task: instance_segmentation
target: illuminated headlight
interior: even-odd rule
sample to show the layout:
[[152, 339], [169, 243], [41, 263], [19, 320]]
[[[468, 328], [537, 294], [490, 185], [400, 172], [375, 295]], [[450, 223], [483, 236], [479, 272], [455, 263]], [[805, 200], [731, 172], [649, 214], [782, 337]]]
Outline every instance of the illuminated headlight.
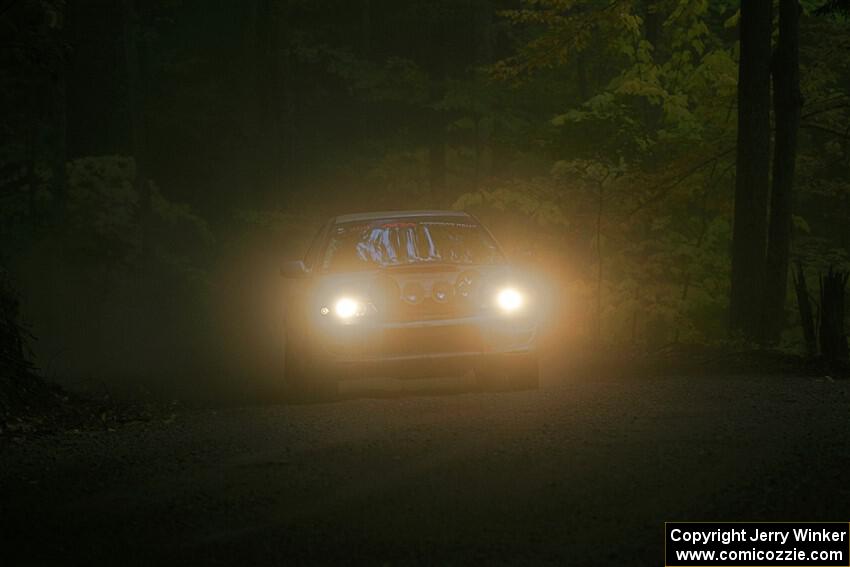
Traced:
[[365, 310], [365, 305], [355, 299], [348, 297], [342, 297], [335, 302], [334, 307], [334, 312], [340, 319], [349, 320], [356, 316], [364, 314]]
[[511, 287], [507, 287], [498, 291], [496, 298], [496, 303], [501, 310], [506, 313], [514, 313], [521, 309], [525, 303], [525, 299], [522, 293], [516, 289]]

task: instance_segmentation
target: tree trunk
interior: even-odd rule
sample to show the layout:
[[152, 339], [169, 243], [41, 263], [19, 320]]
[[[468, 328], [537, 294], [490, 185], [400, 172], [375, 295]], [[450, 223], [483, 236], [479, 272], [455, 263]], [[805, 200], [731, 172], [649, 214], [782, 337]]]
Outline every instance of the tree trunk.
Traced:
[[435, 122], [432, 127], [430, 135], [429, 152], [429, 180], [432, 200], [436, 208], [441, 208], [447, 205], [446, 184], [446, 161], [447, 157], [446, 138], [446, 128], [442, 121], [442, 116], [440, 112], [435, 112]]
[[260, 0], [257, 9], [257, 57], [259, 73], [256, 77], [257, 83], [260, 149], [259, 153], [261, 164], [259, 169], [261, 177], [260, 198], [264, 203], [275, 200], [277, 195], [283, 188], [282, 175], [284, 156], [280, 124], [281, 107], [280, 92], [280, 78], [281, 72], [278, 48], [278, 24], [272, 0]]
[[657, 0], [644, 0], [642, 7], [644, 22], [644, 32], [645, 38], [653, 47], [653, 53], [656, 60], [664, 60], [661, 56], [661, 41], [664, 23], [666, 16], [663, 11], [662, 3]]
[[[446, 171], [447, 149], [447, 120], [444, 112], [438, 109], [434, 109], [427, 113], [430, 119], [426, 127], [428, 131], [429, 166], [429, 181], [431, 193], [431, 198], [436, 209], [448, 205]], [[431, 103], [435, 105], [441, 102], [445, 95], [446, 67], [446, 60], [445, 45], [446, 35], [443, 22], [436, 22], [432, 31], [433, 52], [434, 59], [431, 63], [431, 72], [430, 95]]]
[[773, 60], [773, 70], [775, 133], [772, 188], [770, 206], [770, 220], [766, 264], [764, 307], [765, 339], [775, 343], [780, 339], [785, 320], [785, 314], [792, 221], [792, 200], [800, 113], [803, 101], [800, 90], [799, 61], [799, 21], [801, 9], [797, 0], [780, 0], [779, 37]]
[[264, 140], [261, 135], [264, 131], [263, 116], [263, 99], [260, 81], [263, 73], [260, 65], [261, 24], [260, 6], [263, 0], [245, 0], [242, 4], [242, 26], [240, 68], [241, 76], [238, 84], [242, 90], [241, 113], [244, 127], [250, 141], [244, 149], [245, 153], [244, 158], [249, 170], [250, 181], [246, 182], [256, 207], [260, 203], [265, 191], [264, 150]]
[[287, 44], [290, 39], [289, 21], [292, 0], [252, 0], [248, 7], [246, 48], [251, 52], [251, 80], [250, 87], [253, 91], [252, 114], [255, 120], [256, 144], [255, 199], [258, 206], [266, 208], [280, 208], [288, 205], [298, 183], [298, 166], [296, 136], [297, 115], [293, 63]]
[[62, 25], [56, 40], [60, 43], [61, 58], [58, 64], [58, 68], [53, 78], [54, 84], [52, 91], [52, 116], [54, 135], [51, 157], [52, 185], [57, 204], [54, 208], [54, 221], [63, 222], [66, 213], [68, 196], [66, 168], [67, 156], [67, 116], [68, 108], [67, 77], [70, 70], [70, 46], [73, 39], [71, 28], [74, 23], [71, 7], [64, 3], [59, 6], [62, 11]]
[[[12, 287], [9, 272], [0, 264], [0, 410], [4, 409], [2, 406], [4, 401], [8, 401], [16, 383], [20, 379], [32, 369], [24, 348], [24, 337], [25, 333], [18, 324], [18, 298]], [[2, 415], [0, 415], [0, 424], [2, 424]]]
[[806, 355], [813, 358], [817, 353], [817, 343], [814, 319], [811, 306], [810, 298], [804, 271], [802, 265], [798, 263], [796, 269], [794, 276], [794, 282], [804, 339], [806, 347]]
[[590, 91], [586, 60], [587, 56], [584, 51], [579, 51], [576, 55], [576, 77], [579, 94], [582, 104], [588, 100]]
[[600, 345], [602, 338], [602, 313], [603, 269], [603, 255], [601, 237], [602, 223], [605, 201], [604, 186], [601, 182], [598, 187], [598, 197], [595, 232], [597, 269], [596, 287], [595, 340]]
[[27, 130], [26, 144], [27, 150], [26, 181], [28, 189], [27, 193], [28, 213], [30, 227], [34, 235], [42, 226], [41, 209], [38, 203], [38, 194], [40, 183], [38, 171], [45, 159], [45, 148], [49, 148], [50, 142], [45, 131], [49, 123], [49, 108], [51, 101], [51, 95], [48, 88], [49, 83], [35, 80], [30, 83], [29, 94], [29, 105], [27, 109], [32, 126]]
[[848, 272], [834, 271], [831, 267], [828, 274], [820, 277], [820, 290], [821, 310], [819, 339], [821, 353], [830, 366], [840, 368], [845, 366], [848, 361], [848, 350], [847, 339], [844, 327], [846, 285], [848, 278]]
[[35, 144], [35, 134], [30, 136], [29, 158], [27, 164], [26, 175], [28, 191], [27, 190], [28, 215], [30, 222], [30, 227], [34, 235], [40, 226], [40, 217], [37, 204], [38, 178], [37, 169], [38, 161], [38, 156]]
[[[360, 43], [359, 56], [364, 61], [369, 61], [372, 51], [372, 0], [360, 0]], [[370, 112], [373, 108], [364, 100], [360, 100], [358, 104], [358, 118], [359, 142], [364, 143], [372, 137], [372, 127], [373, 121]]]
[[361, 57], [367, 59], [371, 53], [372, 35], [372, 11], [371, 0], [361, 0], [360, 21], [360, 49]]
[[766, 257], [767, 221], [770, 157], [769, 145], [770, 135], [770, 67], [772, 20], [772, 0], [741, 0], [739, 80], [738, 91], [738, 125], [735, 206], [732, 251], [732, 269], [730, 303], [730, 329], [751, 340], [761, 340], [762, 320], [762, 298]]
[[[475, 168], [474, 189], [478, 190], [482, 179], [492, 175], [492, 150], [491, 143], [492, 125], [495, 119], [495, 109], [484, 101], [483, 105], [483, 112], [475, 111], [474, 116], [475, 125], [474, 132]], [[480, 68], [492, 64], [494, 60], [494, 30], [493, 21], [495, 12], [491, 0], [478, 0], [475, 5], [476, 66]]]
[[122, 6], [123, 18], [123, 33], [127, 96], [130, 118], [132, 151], [135, 162], [135, 186], [139, 199], [138, 215], [141, 232], [141, 243], [143, 255], [147, 256], [150, 250], [150, 223], [152, 203], [150, 185], [147, 175], [146, 164], [147, 139], [144, 106], [143, 58], [140, 53], [138, 42], [138, 17], [135, 0], [123, 0]]

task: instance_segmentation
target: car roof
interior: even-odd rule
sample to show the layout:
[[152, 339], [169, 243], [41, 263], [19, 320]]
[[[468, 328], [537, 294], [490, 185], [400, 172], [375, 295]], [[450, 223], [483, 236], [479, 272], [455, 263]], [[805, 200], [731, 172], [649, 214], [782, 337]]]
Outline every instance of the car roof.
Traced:
[[462, 211], [444, 210], [401, 210], [399, 211], [385, 211], [358, 213], [337, 216], [334, 220], [335, 224], [364, 221], [405, 218], [449, 217], [454, 217], [470, 219], [472, 217], [467, 213]]

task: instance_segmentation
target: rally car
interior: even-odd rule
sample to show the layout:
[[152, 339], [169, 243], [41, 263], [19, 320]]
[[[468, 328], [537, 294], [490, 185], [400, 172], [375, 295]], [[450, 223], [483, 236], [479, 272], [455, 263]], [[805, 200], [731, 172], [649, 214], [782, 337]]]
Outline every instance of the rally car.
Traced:
[[536, 346], [541, 307], [533, 283], [522, 271], [511, 266], [491, 233], [471, 214], [456, 211], [422, 210], [353, 214], [334, 217], [319, 230], [303, 259], [285, 263], [280, 273], [291, 280], [286, 311], [285, 380], [289, 392], [300, 397], [331, 398], [337, 394], [339, 380], [376, 376], [409, 377], [448, 376], [474, 372], [476, 383], [485, 388], [536, 389], [539, 381]]

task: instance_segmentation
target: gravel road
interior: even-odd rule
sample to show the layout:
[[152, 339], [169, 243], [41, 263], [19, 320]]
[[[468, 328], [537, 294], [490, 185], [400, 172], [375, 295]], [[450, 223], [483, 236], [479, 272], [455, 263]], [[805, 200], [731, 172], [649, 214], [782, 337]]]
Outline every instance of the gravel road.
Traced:
[[5, 565], [173, 565], [457, 564], [662, 565], [664, 520], [850, 520], [850, 382], [796, 377], [733, 377], [606, 379], [584, 376], [561, 380], [550, 374], [540, 391], [505, 393], [421, 390], [421, 384], [379, 398], [355, 387], [347, 400], [331, 404], [186, 411], [163, 420], [130, 424], [117, 431], [71, 433], [0, 448], [0, 538]]

